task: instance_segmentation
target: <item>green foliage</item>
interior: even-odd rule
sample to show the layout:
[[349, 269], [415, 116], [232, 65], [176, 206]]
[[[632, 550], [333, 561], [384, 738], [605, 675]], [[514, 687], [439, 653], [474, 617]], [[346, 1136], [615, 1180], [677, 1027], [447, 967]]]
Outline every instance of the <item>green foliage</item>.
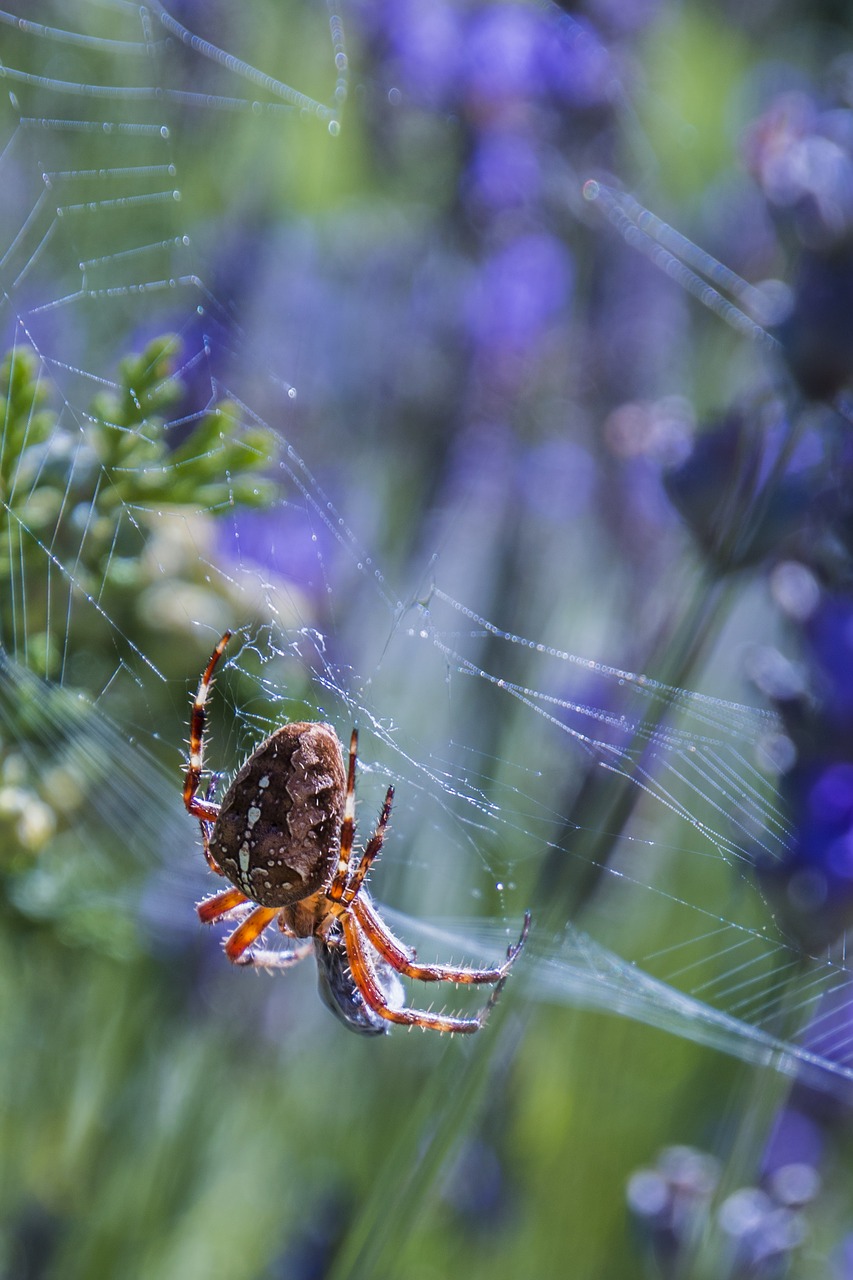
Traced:
[[92, 407], [92, 420], [84, 435], [101, 469], [104, 477], [92, 499], [101, 514], [127, 506], [143, 508], [166, 505], [214, 510], [239, 505], [254, 507], [267, 505], [274, 496], [274, 486], [258, 474], [270, 459], [275, 444], [270, 432], [263, 427], [242, 428], [237, 407], [225, 401], [203, 414], [183, 441], [171, 448], [165, 433], [165, 415], [181, 398], [181, 384], [172, 377], [172, 366], [180, 346], [174, 335], [154, 340], [141, 355], [126, 358], [120, 362], [118, 391], [97, 396]]
[[[156, 632], [163, 652], [186, 653], [175, 641], [181, 618], [162, 609], [150, 620], [147, 592], [162, 582], [161, 553], [150, 555], [156, 525], [161, 541], [165, 511], [202, 523], [235, 508], [268, 506], [276, 491], [267, 474], [276, 440], [268, 429], [243, 425], [235, 404], [215, 404], [189, 425], [168, 423], [183, 389], [172, 371], [181, 346], [175, 336], [165, 335], [120, 362], [116, 389], [98, 394], [85, 421], [70, 420], [67, 410], [58, 407], [33, 351], [16, 347], [0, 365], [0, 577], [6, 584], [0, 620], [0, 867], [27, 872], [33, 855], [76, 821], [89, 793], [107, 775], [91, 745], [97, 739], [90, 706], [72, 687], [102, 688], [116, 668], [116, 636]], [[50, 914], [56, 893], [43, 875], [36, 897]], [[93, 624], [105, 614], [117, 624], [112, 637]], [[187, 589], [175, 571], [169, 585], [174, 594]], [[215, 596], [217, 587], [207, 582], [207, 594]]]
[[0, 642], [10, 654], [26, 649], [27, 665], [49, 677], [58, 674], [67, 637], [67, 610], [57, 604], [56, 578], [61, 591], [96, 599], [111, 616], [122, 616], [122, 599], [144, 589], [150, 574], [144, 555], [153, 527], [147, 513], [169, 508], [177, 513], [214, 515], [240, 507], [262, 507], [273, 501], [274, 485], [265, 474], [276, 444], [270, 430], [242, 424], [236, 406], [226, 401], [210, 408], [189, 427], [168, 424], [167, 416], [181, 398], [181, 385], [172, 373], [180, 342], [168, 334], [151, 342], [141, 354], [122, 359], [116, 390], [96, 396], [87, 420], [70, 422], [53, 405], [36, 356], [26, 348], [15, 348], [0, 367], [0, 414], [3, 424], [0, 458], [0, 576], [10, 584], [10, 598], [0, 617]]

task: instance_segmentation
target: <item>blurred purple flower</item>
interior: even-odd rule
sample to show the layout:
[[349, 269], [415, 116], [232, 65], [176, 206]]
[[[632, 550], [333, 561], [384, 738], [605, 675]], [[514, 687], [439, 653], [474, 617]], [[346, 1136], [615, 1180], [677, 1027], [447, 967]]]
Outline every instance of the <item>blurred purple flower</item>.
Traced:
[[262, 569], [276, 576], [285, 586], [292, 585], [319, 602], [325, 599], [331, 567], [335, 561], [336, 542], [332, 534], [319, 518], [314, 523], [306, 517], [306, 512], [295, 506], [283, 505], [275, 510], [262, 512], [239, 511], [231, 521], [221, 521], [217, 527], [220, 553], [225, 560], [242, 568]]
[[840, 389], [849, 385], [853, 376], [853, 228], [848, 238], [819, 252], [807, 250], [800, 255], [794, 276], [793, 299], [789, 313], [776, 328], [776, 335], [782, 344], [790, 369], [803, 391], [811, 398], [831, 400]]
[[476, 205], [493, 212], [533, 203], [539, 196], [542, 183], [541, 162], [531, 138], [525, 132], [501, 129], [484, 129], [476, 141], [465, 180], [468, 198]]
[[467, 98], [472, 105], [497, 105], [512, 99], [527, 99], [541, 92], [542, 85], [538, 54], [542, 18], [533, 9], [515, 4], [487, 6], [475, 14], [467, 29], [464, 44], [464, 65], [463, 74]]
[[522, 236], [503, 246], [484, 262], [470, 290], [467, 309], [468, 327], [476, 347], [496, 359], [507, 353], [528, 351], [537, 343], [546, 328], [567, 310], [572, 284], [572, 262], [566, 246], [554, 236], [541, 232]]
[[853, 378], [853, 141], [853, 112], [848, 108], [821, 109], [814, 94], [801, 90], [781, 92], [744, 134], [743, 151], [747, 167], [757, 181], [784, 239], [788, 241], [795, 258], [793, 265], [793, 294], [790, 311], [776, 330], [792, 372], [808, 397], [830, 399]]
[[819, 1164], [823, 1153], [824, 1139], [819, 1126], [809, 1117], [795, 1108], [787, 1107], [779, 1112], [765, 1150], [762, 1165], [762, 1176], [770, 1176], [778, 1169], [794, 1164], [804, 1164], [816, 1168]]
[[720, 1167], [715, 1158], [695, 1148], [687, 1146], [672, 1146], [661, 1151], [654, 1167], [637, 1169], [629, 1178], [626, 1189], [627, 1206], [640, 1237], [654, 1261], [656, 1271], [664, 1277], [680, 1274], [679, 1255], [696, 1231], [698, 1224], [704, 1220], [719, 1179]]
[[820, 506], [819, 500], [827, 485], [824, 450], [818, 432], [803, 432], [789, 459], [784, 459], [791, 427], [784, 420], [764, 422], [763, 411], [734, 410], [730, 411], [720, 422], [696, 435], [692, 452], [685, 460], [665, 473], [665, 485], [672, 503], [719, 572], [728, 572], [779, 554], [786, 544], [798, 537]]
[[780, 1280], [789, 1273], [791, 1257], [806, 1240], [807, 1228], [803, 1215], [777, 1203], [774, 1197], [757, 1187], [749, 1186], [738, 1189], [727, 1197], [720, 1206], [717, 1216], [720, 1227], [729, 1240], [733, 1266], [728, 1273], [744, 1280]]
[[376, 7], [381, 10], [381, 20], [376, 20], [376, 30], [387, 45], [387, 73], [405, 95], [424, 107], [437, 108], [449, 106], [457, 95], [464, 48], [463, 21], [459, 7], [436, 0], [397, 0], [392, 4]]
[[570, 440], [552, 439], [541, 443], [529, 450], [522, 461], [519, 478], [522, 499], [530, 511], [551, 522], [563, 523], [580, 515], [588, 505], [597, 484], [597, 469], [594, 460], [587, 451]]
[[755, 855], [755, 868], [761, 885], [775, 903], [782, 922], [810, 950], [829, 944], [853, 919], [853, 647], [853, 601], [848, 596], [823, 596], [803, 621], [803, 634], [807, 644], [813, 694], [809, 696], [796, 684], [781, 684], [775, 696], [796, 761], [780, 780], [780, 795], [791, 831], [782, 856]]
[[547, 87], [562, 102], [577, 106], [587, 106], [606, 101], [612, 96], [617, 82], [611, 56], [590, 25], [564, 14], [555, 22], [543, 23], [539, 35], [537, 54], [537, 64], [542, 85]]
[[[831, 725], [836, 746], [853, 754], [853, 600], [843, 595], [825, 595], [807, 620], [805, 631], [821, 703], [821, 718], [826, 724]], [[821, 733], [822, 740], [826, 743], [826, 734]]]
[[848, 109], [821, 111], [810, 95], [800, 91], [781, 94], [744, 135], [744, 151], [748, 166], [760, 184], [770, 204], [794, 214], [797, 228], [804, 242], [812, 245], [846, 235], [853, 219], [853, 114]]
[[780, 789], [781, 796], [794, 828], [785, 854], [781, 859], [757, 858], [755, 866], [762, 886], [776, 899], [781, 918], [807, 948], [814, 950], [829, 944], [853, 919], [853, 765], [842, 762], [823, 761], [795, 765], [783, 778]]

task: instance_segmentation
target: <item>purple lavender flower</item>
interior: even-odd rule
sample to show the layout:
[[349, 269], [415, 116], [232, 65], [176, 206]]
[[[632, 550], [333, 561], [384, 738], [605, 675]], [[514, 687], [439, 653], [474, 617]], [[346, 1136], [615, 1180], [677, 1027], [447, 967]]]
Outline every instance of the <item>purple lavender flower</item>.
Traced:
[[475, 142], [467, 173], [463, 180], [468, 200], [485, 211], [494, 213], [511, 208], [522, 208], [534, 205], [540, 195], [543, 180], [542, 165], [538, 147], [526, 130], [497, 128], [483, 129]]
[[824, 1150], [824, 1138], [817, 1123], [801, 1110], [789, 1106], [781, 1110], [777, 1116], [764, 1153], [762, 1168], [765, 1177], [772, 1177], [781, 1169], [789, 1168], [793, 1165], [806, 1166], [815, 1169], [819, 1164]]
[[503, 356], [532, 350], [552, 323], [567, 310], [572, 284], [572, 263], [566, 246], [555, 237], [543, 232], [534, 232], [510, 241], [497, 250], [483, 264], [469, 291], [467, 313], [469, 331], [476, 347], [493, 359], [498, 360]]
[[812, 677], [812, 696], [795, 689], [777, 699], [787, 732], [795, 748], [797, 760], [780, 782], [780, 794], [792, 829], [785, 853], [779, 858], [756, 857], [755, 864], [760, 883], [772, 899], [785, 926], [793, 931], [806, 947], [812, 949], [828, 944], [853, 920], [853, 678], [853, 599], [840, 595], [824, 596], [804, 624]]
[[691, 455], [664, 475], [669, 497], [718, 571], [724, 572], [780, 555], [784, 548], [796, 542], [815, 515], [828, 484], [822, 442], [817, 432], [803, 432], [790, 458], [784, 456], [791, 427], [783, 420], [763, 422], [763, 411], [732, 410], [717, 424], [697, 434]]
[[438, 109], [448, 107], [458, 94], [464, 46], [463, 21], [459, 8], [442, 0], [402, 0], [396, 3], [374, 7], [383, 11], [370, 17], [376, 22], [374, 30], [386, 46], [386, 74], [403, 95], [423, 107]]
[[479, 108], [496, 106], [513, 99], [527, 100], [538, 95], [542, 87], [538, 55], [541, 18], [533, 9], [520, 5], [483, 6], [467, 27], [464, 48], [464, 79], [466, 96], [471, 106]]
[[589, 23], [576, 20], [567, 14], [562, 14], [558, 21], [541, 25], [538, 38], [537, 63], [542, 85], [550, 91], [558, 101], [574, 107], [589, 107], [608, 100], [618, 93], [618, 79], [611, 54]]

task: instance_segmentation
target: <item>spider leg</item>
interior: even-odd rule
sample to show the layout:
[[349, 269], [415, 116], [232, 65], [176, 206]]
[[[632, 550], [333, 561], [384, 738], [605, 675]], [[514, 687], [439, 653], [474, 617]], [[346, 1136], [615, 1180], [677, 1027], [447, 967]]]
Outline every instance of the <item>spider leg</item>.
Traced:
[[415, 953], [396, 938], [381, 919], [367, 895], [363, 893], [352, 902], [352, 910], [369, 941], [381, 956], [396, 970], [411, 978], [423, 981], [444, 981], [467, 984], [479, 984], [502, 983], [524, 945], [530, 925], [530, 912], [526, 913], [521, 934], [517, 942], [508, 947], [506, 960], [500, 966], [488, 968], [462, 967], [439, 964], [417, 964]]
[[256, 949], [247, 957], [238, 962], [269, 970], [276, 969], [287, 969], [296, 965], [313, 952], [313, 939], [301, 940], [299, 946], [287, 951], [274, 951], [270, 949]]
[[352, 976], [366, 1004], [379, 1016], [394, 1023], [445, 1032], [474, 1033], [483, 1025], [494, 1002], [495, 994], [479, 1015], [473, 1018], [455, 1017], [407, 1008], [390, 1008], [388, 999], [377, 978], [370, 958], [366, 950], [360, 926], [351, 914], [346, 914], [341, 919]]
[[394, 787], [390, 786], [387, 792], [376, 828], [364, 850], [359, 864], [346, 887], [343, 896], [343, 901], [347, 904], [352, 903], [357, 897], [371, 865], [381, 851], [394, 797]]
[[224, 949], [228, 959], [235, 963], [252, 963], [252, 957], [244, 957], [244, 954], [259, 937], [280, 911], [278, 907], [270, 908], [258, 906], [249, 914], [226, 940]]
[[214, 922], [249, 900], [242, 892], [235, 888], [231, 888], [203, 901], [196, 908], [199, 919], [204, 923], [210, 923]]
[[190, 754], [184, 782], [183, 799], [188, 812], [202, 823], [215, 821], [220, 807], [207, 800], [201, 801], [196, 796], [203, 766], [203, 741], [206, 718], [205, 705], [215, 668], [231, 636], [231, 631], [226, 631], [215, 648], [201, 679], [192, 709], [190, 723]]
[[[200, 819], [203, 849], [208, 864], [213, 871], [220, 875], [224, 874], [210, 852], [210, 842], [214, 826], [213, 822], [207, 819]], [[219, 774], [212, 774], [205, 797], [205, 802], [209, 804], [215, 792], [219, 779]], [[215, 806], [218, 814], [220, 806]]]
[[355, 777], [358, 741], [358, 731], [353, 728], [350, 741], [344, 814], [341, 828], [338, 863], [334, 877], [329, 887], [328, 896], [332, 901], [337, 902], [343, 899], [349, 875], [349, 868], [355, 832]]
[[[227, 940], [225, 946], [226, 954], [235, 963], [252, 965], [269, 969], [284, 969], [292, 967], [312, 952], [314, 944], [312, 939], [300, 940], [299, 945], [288, 951], [276, 951], [266, 948], [255, 949], [250, 955], [244, 954], [269, 925], [279, 910], [256, 907], [242, 922]], [[202, 923], [213, 923], [250, 900], [237, 889], [233, 888], [218, 894], [198, 905], [197, 912]]]

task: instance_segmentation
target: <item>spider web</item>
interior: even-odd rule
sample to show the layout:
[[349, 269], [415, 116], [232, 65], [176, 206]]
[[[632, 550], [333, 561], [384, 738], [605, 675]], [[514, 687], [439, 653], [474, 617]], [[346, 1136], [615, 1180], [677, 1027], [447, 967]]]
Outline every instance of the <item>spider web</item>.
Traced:
[[[785, 738], [770, 712], [751, 706], [736, 654], [773, 641], [752, 597], [739, 604], [703, 673], [703, 692], [623, 668], [626, 565], [597, 605], [603, 518], [587, 507], [574, 522], [532, 538], [522, 561], [529, 633], [506, 630], [489, 586], [511, 502], [487, 456], [437, 495], [402, 553], [387, 534], [395, 480], [377, 465], [386, 443], [370, 436], [371, 402], [348, 397], [370, 349], [346, 350], [347, 308], [377, 330], [399, 297], [382, 293], [370, 304], [346, 291], [351, 263], [310, 210], [310, 182], [335, 181], [345, 157], [341, 115], [349, 86], [343, 17], [320, 4], [278, 6], [263, 68], [227, 15], [216, 22], [197, 5], [76, 0], [0, 10], [4, 98], [0, 110], [0, 274], [5, 347], [29, 351], [59, 412], [42, 461], [83, 449], [97, 393], [118, 392], [117, 358], [168, 329], [182, 340], [176, 374], [187, 391], [165, 426], [176, 449], [211, 406], [229, 402], [238, 442], [265, 428], [275, 435], [274, 498], [264, 511], [245, 512], [213, 441], [204, 454], [227, 494], [190, 509], [117, 497], [114, 539], [94, 571], [88, 561], [96, 505], [74, 505], [73, 465], [52, 512], [27, 510], [43, 473], [19, 475], [3, 499], [10, 534], [3, 589], [3, 737], [67, 799], [76, 821], [16, 891], [23, 910], [48, 915], [74, 893], [72, 874], [56, 879], [56, 864], [121, 841], [124, 858], [147, 876], [138, 909], [143, 933], [159, 946], [197, 929], [191, 905], [209, 883], [178, 793], [188, 701], [206, 656], [226, 625], [236, 629], [212, 702], [208, 765], [229, 768], [283, 717], [330, 720], [345, 738], [351, 723], [360, 725], [362, 826], [392, 779], [398, 791], [392, 833], [374, 884], [378, 896], [433, 924], [423, 931], [454, 950], [500, 955], [543, 875], [577, 874], [591, 887], [578, 923], [542, 913], [528, 947], [525, 997], [606, 1007], [753, 1060], [852, 1076], [846, 948], [808, 960], [781, 934], [749, 871], [755, 850], [781, 859], [791, 839], [773, 791]], [[251, 225], [239, 227], [253, 183], [280, 172], [281, 200], [301, 210], [256, 260]], [[144, 557], [148, 577], [136, 608], [115, 605], [109, 588], [118, 558]], [[118, 902], [132, 900], [119, 869], [85, 905], [101, 930]], [[604, 782], [606, 797], [584, 827], [569, 817], [579, 793]], [[310, 57], [288, 63], [288, 34], [297, 24]], [[36, 642], [42, 630], [63, 637], [58, 655]], [[328, 425], [344, 403], [349, 424], [336, 435]], [[364, 212], [342, 214], [357, 241]], [[114, 489], [115, 473], [103, 468], [97, 484]], [[175, 636], [187, 642], [176, 666]]]

